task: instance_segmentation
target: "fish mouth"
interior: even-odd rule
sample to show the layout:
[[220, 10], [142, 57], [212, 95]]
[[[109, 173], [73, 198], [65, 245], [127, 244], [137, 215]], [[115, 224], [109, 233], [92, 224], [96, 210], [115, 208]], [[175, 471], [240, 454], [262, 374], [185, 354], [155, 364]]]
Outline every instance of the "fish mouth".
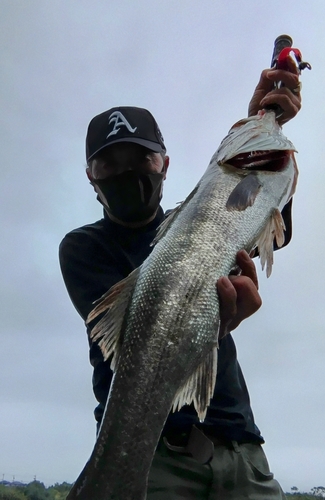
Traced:
[[291, 152], [287, 150], [266, 150], [264, 151], [253, 151], [245, 153], [241, 153], [224, 162], [236, 168], [243, 170], [258, 170], [275, 172], [283, 170], [286, 166], [290, 156]]

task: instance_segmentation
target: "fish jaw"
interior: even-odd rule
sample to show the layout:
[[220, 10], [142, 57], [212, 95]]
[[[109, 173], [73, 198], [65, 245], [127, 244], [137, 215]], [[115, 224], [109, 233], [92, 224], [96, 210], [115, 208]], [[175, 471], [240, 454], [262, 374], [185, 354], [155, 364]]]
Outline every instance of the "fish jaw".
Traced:
[[271, 150], [261, 151], [256, 150], [245, 153], [241, 153], [228, 160], [227, 159], [227, 164], [237, 169], [249, 171], [262, 171], [277, 172], [285, 169], [293, 152], [286, 150], [280, 150], [276, 151]]
[[296, 149], [292, 142], [284, 136], [281, 128], [277, 122], [274, 111], [270, 111], [260, 110], [257, 115], [238, 121], [230, 130], [228, 134], [223, 140], [213, 158], [220, 166], [227, 165], [231, 165], [237, 168], [246, 169], [279, 171], [284, 167], [289, 157]]

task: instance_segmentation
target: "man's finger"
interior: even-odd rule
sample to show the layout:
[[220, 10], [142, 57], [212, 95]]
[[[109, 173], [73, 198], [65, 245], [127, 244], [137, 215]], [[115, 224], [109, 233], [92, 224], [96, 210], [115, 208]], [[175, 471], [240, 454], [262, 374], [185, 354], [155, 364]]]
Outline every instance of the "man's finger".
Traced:
[[265, 73], [266, 78], [270, 80], [275, 83], [279, 82], [281, 81], [285, 86], [289, 88], [296, 88], [299, 82], [299, 76], [298, 74], [294, 74], [288, 71], [282, 70], [270, 70]]
[[259, 294], [256, 286], [251, 278], [242, 275], [238, 277], [229, 277], [236, 291], [237, 299], [237, 317], [233, 319], [239, 324], [243, 320], [247, 318], [256, 312], [260, 308], [262, 304], [262, 300]]
[[282, 109], [289, 109], [292, 107], [297, 107], [299, 111], [301, 107], [301, 101], [300, 86], [297, 86], [297, 88], [291, 88], [283, 87], [279, 89], [276, 89], [269, 93], [260, 101], [260, 105], [263, 106], [275, 102], [285, 107]]
[[220, 305], [221, 319], [223, 320], [232, 319], [235, 314], [236, 314], [237, 310], [236, 301], [237, 303], [237, 295], [236, 291], [229, 278], [224, 276], [219, 279], [217, 283], [217, 290], [219, 295]]
[[217, 289], [219, 297], [220, 307], [220, 327], [219, 338], [222, 338], [228, 331], [228, 325], [232, 322], [234, 317], [236, 317], [237, 313], [237, 294], [236, 290], [232, 284], [228, 277], [221, 277], [217, 282]]
[[256, 269], [255, 265], [253, 261], [249, 255], [245, 250], [242, 250], [237, 253], [237, 256], [236, 261], [241, 270], [241, 275], [250, 278], [257, 289], [258, 289], [258, 281]]
[[[280, 106], [285, 111], [278, 119], [279, 124], [282, 125], [294, 117], [299, 111], [301, 107], [301, 100], [299, 79], [299, 75], [284, 70], [272, 69], [262, 71], [260, 79], [249, 104], [248, 115], [249, 116], [255, 115], [260, 109], [276, 104]], [[279, 88], [275, 88], [275, 83], [282, 82], [283, 86]]]

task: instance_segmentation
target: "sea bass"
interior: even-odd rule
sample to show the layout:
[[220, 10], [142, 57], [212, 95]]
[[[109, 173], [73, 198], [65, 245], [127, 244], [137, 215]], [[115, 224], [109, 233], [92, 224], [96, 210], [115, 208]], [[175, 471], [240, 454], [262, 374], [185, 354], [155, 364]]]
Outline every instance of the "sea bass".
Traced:
[[217, 368], [218, 335], [220, 320], [218, 296], [216, 292], [216, 283], [219, 277], [226, 275], [235, 267], [237, 251], [245, 248], [249, 253], [257, 246], [262, 263], [269, 277], [272, 268], [274, 238], [279, 247], [283, 244], [285, 227], [280, 211], [294, 194], [298, 173], [294, 155], [295, 147], [284, 135], [276, 121], [274, 112], [262, 110], [255, 116], [241, 120], [233, 126], [215, 154], [202, 178], [184, 202], [171, 213], [159, 228], [152, 252], [144, 262], [125, 279], [114, 286], [101, 298], [89, 316], [89, 321], [106, 311], [91, 333], [92, 339], [98, 342], [105, 359], [112, 357], [113, 381], [99, 434], [91, 456], [68, 496], [68, 500], [145, 500], [148, 474], [161, 431], [171, 409], [177, 410], [185, 404], [193, 403], [199, 418], [202, 422], [214, 390]]

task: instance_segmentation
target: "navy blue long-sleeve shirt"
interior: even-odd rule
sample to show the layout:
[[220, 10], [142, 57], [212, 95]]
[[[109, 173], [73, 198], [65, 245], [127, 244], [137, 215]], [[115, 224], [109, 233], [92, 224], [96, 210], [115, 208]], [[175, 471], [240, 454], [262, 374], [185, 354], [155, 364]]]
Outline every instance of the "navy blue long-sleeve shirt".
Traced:
[[[147, 226], [139, 228], [128, 228], [112, 222], [104, 211], [104, 218], [92, 224], [81, 227], [68, 233], [61, 242], [59, 254], [62, 273], [69, 296], [81, 317], [85, 320], [93, 307], [93, 302], [102, 296], [113, 285], [127, 276], [132, 270], [141, 265], [152, 250], [151, 243], [156, 233], [157, 228], [164, 219], [164, 212], [159, 208], [156, 218]], [[232, 336], [229, 334], [219, 342], [217, 379], [213, 398], [210, 403], [204, 423], [199, 423], [194, 407], [186, 405], [179, 411], [169, 415], [162, 434], [187, 433], [194, 423], [209, 434], [240, 441], [264, 442], [260, 432], [255, 424], [247, 388], [237, 357], [236, 348]], [[90, 343], [90, 361], [94, 369], [93, 378], [93, 390], [99, 404], [95, 410], [95, 419], [100, 422], [103, 414], [112, 378], [109, 359], [105, 363], [97, 343]], [[282, 213], [286, 225], [285, 244], [289, 243], [291, 236], [291, 202], [284, 209]], [[88, 332], [94, 324], [87, 328]]]

